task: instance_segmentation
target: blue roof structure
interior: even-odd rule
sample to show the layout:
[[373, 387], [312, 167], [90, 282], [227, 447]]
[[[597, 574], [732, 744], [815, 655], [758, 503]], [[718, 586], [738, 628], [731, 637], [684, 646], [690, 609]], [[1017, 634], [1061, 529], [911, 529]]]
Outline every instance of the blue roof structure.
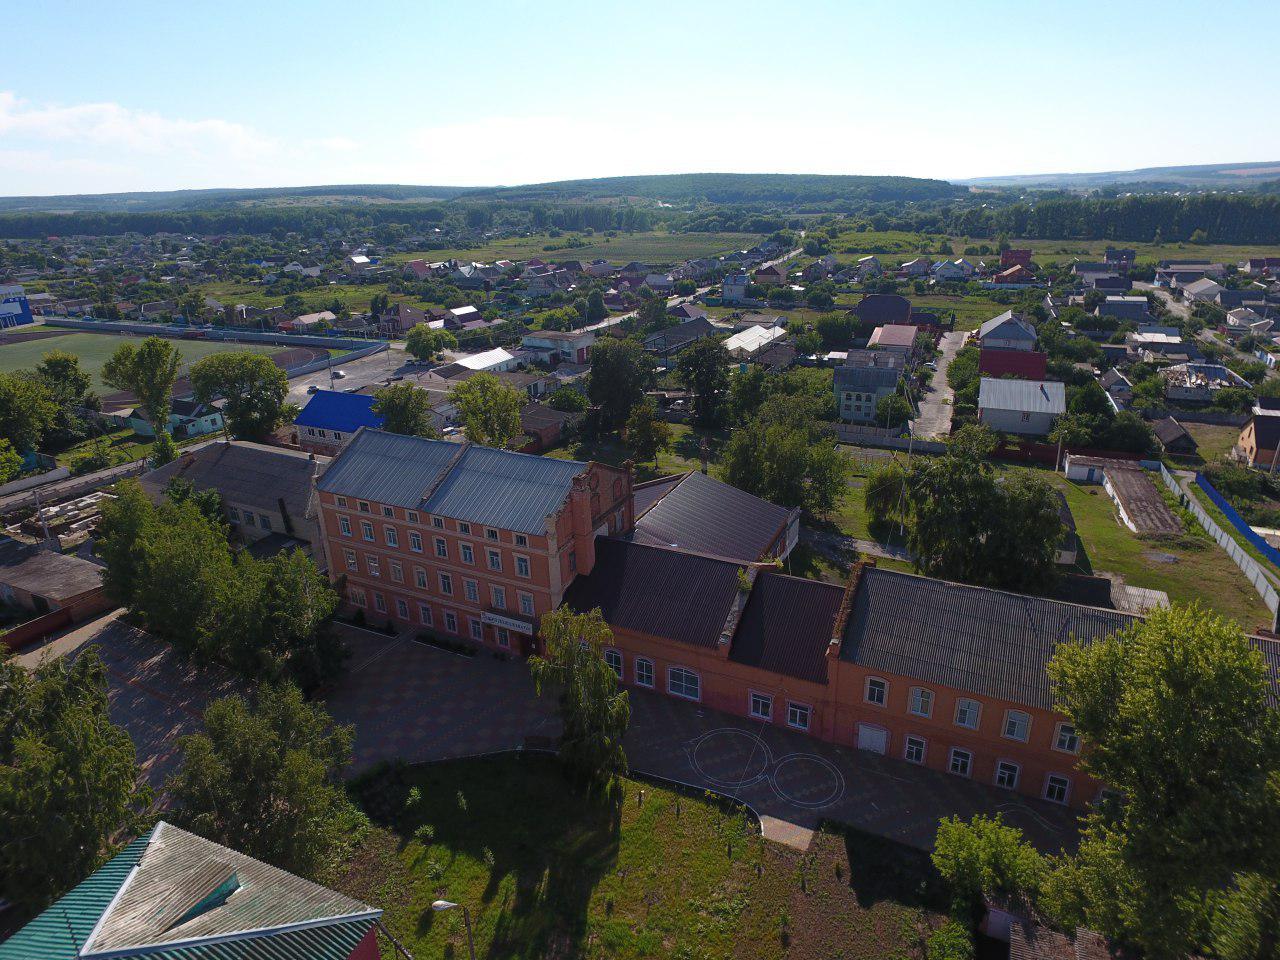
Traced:
[[545, 519], [559, 510], [568, 495], [574, 478], [589, 469], [586, 463], [512, 452], [470, 444], [405, 436], [372, 429], [361, 430], [334, 459], [316, 483], [319, 490], [509, 530], [538, 535], [545, 533]]
[[313, 395], [294, 421], [297, 426], [322, 428], [351, 434], [362, 427], [382, 427], [383, 418], [371, 410], [376, 398], [368, 395], [353, 394], [336, 391], [321, 390]]

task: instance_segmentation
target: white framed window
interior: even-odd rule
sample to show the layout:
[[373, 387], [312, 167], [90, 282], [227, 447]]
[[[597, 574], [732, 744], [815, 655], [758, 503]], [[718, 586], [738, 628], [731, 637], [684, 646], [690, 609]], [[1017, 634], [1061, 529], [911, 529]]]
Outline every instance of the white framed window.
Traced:
[[375, 609], [379, 612], [386, 613], [386, 603], [383, 594], [379, 592], [374, 592], [373, 595]]
[[402, 583], [404, 579], [402, 566], [398, 561], [390, 560], [389, 565], [390, 576], [393, 582]]
[[763, 693], [751, 692], [749, 696], [749, 714], [754, 718], [766, 720], [772, 720], [772, 696]]
[[491, 549], [487, 551], [488, 568], [493, 571], [498, 572], [502, 572], [502, 564], [500, 551]]
[[428, 589], [428, 582], [427, 571], [421, 567], [414, 567], [415, 585], [420, 589]]
[[980, 719], [981, 707], [978, 701], [968, 698], [959, 698], [956, 703], [955, 724], [968, 729], [977, 729]]
[[370, 555], [366, 555], [366, 564], [369, 575], [373, 577], [380, 577], [380, 560], [376, 556]]
[[646, 658], [636, 658], [634, 662], [635, 668], [635, 681], [637, 685], [650, 688], [654, 688], [654, 665], [652, 661]]
[[528, 578], [531, 576], [529, 557], [517, 555], [515, 558], [515, 569], [516, 575], [522, 578]]
[[514, 542], [516, 546], [523, 547], [528, 547], [528, 538], [526, 534], [520, 533], [516, 533], [514, 536]]
[[421, 535], [415, 531], [411, 531], [409, 534], [409, 539], [410, 551], [420, 553], [423, 551], [423, 544]]
[[887, 699], [888, 682], [880, 678], [869, 677], [866, 681], [864, 696], [866, 702], [878, 706], [885, 706]]
[[491, 601], [494, 608], [501, 610], [506, 610], [506, 594], [504, 586], [491, 585], [490, 589], [491, 593]]
[[471, 527], [469, 522], [463, 521], [458, 521], [458, 528], [460, 534], [467, 535], [471, 535]]
[[485, 535], [487, 540], [494, 541], [499, 541], [499, 534], [498, 530], [491, 528], [485, 528]]
[[802, 730], [808, 730], [811, 722], [811, 706], [788, 701], [787, 708], [787, 720], [788, 726]]
[[908, 735], [905, 739], [904, 748], [904, 759], [910, 762], [918, 764], [923, 764], [925, 760], [927, 746], [924, 738], [912, 735]]
[[606, 663], [613, 671], [616, 677], [620, 682], [623, 678], [623, 659], [622, 654], [617, 650], [612, 648], [608, 648], [604, 650], [603, 656]]
[[343, 550], [346, 565], [349, 570], [358, 570], [358, 559], [356, 554], [353, 550], [347, 549]]
[[395, 515], [393, 506], [385, 505], [382, 508], [382, 515], [387, 518], [394, 518]]
[[682, 667], [669, 667], [668, 672], [668, 692], [673, 695], [695, 701], [700, 699], [700, 677], [694, 672]]
[[1007, 710], [1005, 716], [1002, 735], [1006, 738], [1024, 742], [1028, 741], [1031, 721], [1030, 715], [1026, 711], [1016, 710]]
[[468, 602], [477, 603], [479, 600], [478, 583], [472, 579], [464, 579], [464, 595]]
[[1010, 761], [1001, 760], [997, 762], [994, 781], [997, 786], [1009, 789], [1016, 789], [1020, 774], [1020, 769], [1019, 765]]
[[520, 610], [522, 615], [531, 617], [535, 615], [535, 603], [533, 595], [526, 592], [520, 592], [519, 596]]
[[1061, 804], [1067, 804], [1070, 793], [1070, 781], [1067, 777], [1057, 774], [1049, 774], [1046, 779], [1044, 794], [1044, 799]]
[[460, 558], [463, 563], [468, 564], [474, 564], [474, 553], [471, 544], [463, 542], [459, 544]]
[[472, 638], [478, 641], [483, 641], [483, 625], [481, 621], [474, 618], [470, 620], [470, 634]]
[[439, 575], [440, 592], [445, 595], [452, 595], [453, 591], [452, 578], [450, 574], [441, 572]]
[[433, 618], [430, 605], [424, 602], [418, 602], [419, 619], [422, 624], [429, 627], [433, 625]]
[[349, 518], [345, 516], [339, 516], [339, 525], [341, 533], [346, 536], [352, 536], [352, 530]]
[[367, 501], [359, 500], [357, 502], [357, 510], [362, 513], [370, 513], [370, 506]]
[[250, 526], [254, 525], [256, 521], [256, 517], [254, 512], [246, 509], [243, 514], [246, 524]]
[[913, 715], [927, 718], [931, 716], [932, 712], [934, 696], [931, 690], [921, 687], [911, 687], [909, 709]]
[[447, 541], [441, 537], [437, 537], [434, 542], [435, 550], [435, 555], [440, 558], [444, 559], [448, 559], [448, 552]]
[[1055, 733], [1055, 749], [1065, 752], [1075, 754], [1079, 752], [1080, 746], [1080, 739], [1073, 725], [1065, 723], [1058, 723]]
[[408, 603], [403, 599], [397, 598], [395, 602], [396, 604], [397, 615], [400, 619], [408, 621], [410, 617]]
[[387, 546], [392, 547], [398, 547], [398, 533], [395, 527], [388, 525], [384, 525], [384, 540]]
[[272, 525], [271, 520], [269, 516], [265, 514], [259, 514], [259, 524], [262, 529], [267, 530], [272, 530]]
[[432, 524], [433, 528], [440, 529], [444, 529], [444, 523], [442, 518], [438, 516], [432, 516]]
[[419, 523], [419, 515], [417, 511], [407, 510], [406, 513], [406, 520], [410, 523]]
[[367, 608], [367, 599], [366, 592], [362, 589], [351, 587], [348, 592], [348, 598], [353, 604], [361, 608]]
[[336, 506], [341, 509], [346, 509], [348, 504], [347, 503], [347, 498], [344, 496], [337, 496], [335, 499]]
[[959, 748], [952, 748], [950, 752], [948, 769], [950, 773], [965, 777], [970, 777], [972, 769], [972, 755], [970, 751]]
[[361, 521], [362, 538], [368, 542], [374, 542], [375, 538], [373, 524], [367, 521]]
[[496, 642], [499, 647], [506, 648], [510, 648], [510, 638], [509, 631], [504, 628], [496, 627], [495, 632]]
[[445, 627], [447, 631], [454, 634], [458, 634], [458, 623], [456, 614], [452, 611], [445, 611], [444, 615]]

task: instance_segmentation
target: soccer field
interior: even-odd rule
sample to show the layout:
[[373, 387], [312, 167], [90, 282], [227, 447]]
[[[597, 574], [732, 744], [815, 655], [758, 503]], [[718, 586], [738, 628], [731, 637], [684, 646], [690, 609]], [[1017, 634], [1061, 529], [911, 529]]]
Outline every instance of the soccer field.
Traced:
[[[93, 377], [94, 389], [102, 394], [110, 390], [101, 382], [101, 370], [107, 360], [120, 344], [126, 342], [139, 343], [142, 338], [115, 334], [63, 331], [54, 328], [29, 327], [11, 332], [0, 339], [0, 373], [35, 367], [45, 353], [56, 348], [77, 355], [80, 359], [82, 368]], [[179, 375], [185, 375], [187, 365], [213, 353], [240, 351], [269, 354], [283, 352], [286, 348], [274, 345], [244, 344], [198, 340], [174, 340], [183, 358], [184, 368]]]

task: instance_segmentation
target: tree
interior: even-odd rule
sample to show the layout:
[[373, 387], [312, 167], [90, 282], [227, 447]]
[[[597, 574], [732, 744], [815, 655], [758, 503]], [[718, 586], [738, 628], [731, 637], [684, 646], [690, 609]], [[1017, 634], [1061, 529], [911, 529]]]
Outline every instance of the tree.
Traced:
[[626, 430], [626, 440], [636, 459], [642, 462], [656, 461], [658, 454], [670, 444], [670, 426], [659, 417], [656, 404], [652, 399], [647, 398], [636, 405], [627, 421]]
[[850, 464], [811, 416], [805, 404], [792, 402], [788, 397], [776, 395], [767, 400], [753, 419], [733, 431], [726, 446], [722, 471], [725, 481], [755, 495], [789, 508], [802, 507], [812, 515], [829, 514], [845, 490]]
[[815, 330], [821, 336], [823, 345], [829, 350], [845, 349], [850, 343], [858, 325], [857, 317], [848, 313], [827, 313], [817, 319], [815, 323]]
[[122, 343], [105, 363], [101, 374], [103, 382], [115, 389], [132, 393], [138, 400], [152, 426], [157, 438], [167, 434], [173, 387], [181, 362], [181, 355], [173, 343], [161, 337], [152, 336], [145, 339], [137, 346], [131, 343]]
[[998, 443], [995, 433], [988, 427], [979, 423], [972, 423], [961, 427], [947, 439], [948, 453], [978, 462], [987, 460], [996, 450]]
[[37, 448], [45, 434], [54, 424], [58, 409], [57, 405], [45, 386], [37, 379], [19, 374], [0, 373], [0, 439], [7, 440], [18, 453], [26, 453]]
[[432, 416], [430, 394], [406, 382], [399, 382], [377, 390], [372, 410], [383, 418], [383, 429], [389, 432], [411, 436], [434, 438], [440, 436]]
[[609, 312], [604, 302], [603, 294], [597, 289], [591, 291], [586, 300], [586, 314], [585, 319], [588, 324], [598, 323], [606, 318]]
[[191, 481], [181, 476], [173, 476], [164, 491], [166, 499], [173, 504], [191, 503], [211, 526], [221, 529], [223, 525], [223, 503], [221, 494], [216, 487], [209, 487], [203, 490], [196, 490]]
[[1014, 897], [1034, 899], [1046, 870], [1046, 861], [1033, 846], [1025, 841], [1020, 830], [1004, 824], [999, 814], [993, 818], [976, 814], [968, 823], [955, 816], [940, 820], [931, 859], [952, 892], [953, 911], [957, 916], [971, 918], [975, 923], [980, 918], [986, 897]]
[[96, 651], [90, 648], [73, 659], [53, 659], [30, 672], [9, 657], [0, 658], [0, 838], [0, 895], [34, 911], [81, 880], [99, 863], [105, 847], [117, 833], [134, 828], [151, 795], [142, 784], [134, 748], [127, 731], [111, 722], [108, 712], [106, 673]]
[[173, 800], [173, 817], [179, 825], [238, 851], [303, 876], [313, 875], [332, 853], [357, 817], [341, 780], [341, 772], [351, 760], [352, 728], [336, 726], [320, 705], [307, 703], [296, 686], [262, 686], [253, 706], [237, 695], [215, 701], [204, 711], [205, 732], [181, 738], [182, 765], [165, 785]]
[[767, 397], [770, 384], [768, 376], [762, 366], [751, 364], [744, 370], [735, 373], [730, 382], [729, 405], [731, 415], [735, 421], [744, 421], [753, 417]]
[[566, 385], [558, 388], [550, 394], [547, 403], [553, 409], [563, 412], [577, 413], [584, 412], [589, 405], [586, 396], [576, 388]]
[[522, 394], [503, 383], [494, 374], [480, 373], [466, 380], [453, 390], [452, 399], [457, 408], [467, 439], [475, 443], [503, 448], [510, 448], [516, 439], [523, 436], [520, 415], [525, 402]]
[[203, 403], [211, 403], [219, 397], [226, 398], [223, 413], [228, 426], [237, 439], [262, 440], [285, 420], [289, 377], [267, 355], [244, 352], [210, 354], [193, 364], [190, 370], [190, 378], [196, 398]]
[[43, 383], [55, 402], [70, 406], [83, 406], [96, 399], [91, 393], [92, 377], [81, 368], [79, 357], [66, 351], [56, 349], [45, 353], [35, 369], [36, 377]]
[[115, 605], [130, 606], [140, 575], [143, 543], [149, 527], [155, 522], [155, 508], [136, 480], [127, 478], [114, 487], [115, 497], [104, 501], [95, 539], [95, 549], [103, 564], [103, 586], [108, 597]]
[[22, 457], [17, 453], [8, 439], [0, 437], [0, 484], [7, 483], [21, 473], [23, 462]]
[[1213, 898], [1238, 873], [1261, 870], [1275, 876], [1275, 853], [1276, 787], [1280, 765], [1280, 734], [1275, 713], [1268, 705], [1267, 665], [1234, 623], [1195, 605], [1152, 610], [1143, 622], [1091, 643], [1072, 641], [1059, 646], [1048, 669], [1060, 707], [1090, 748], [1080, 760], [1084, 769], [1113, 788], [1119, 798], [1090, 813], [1078, 856], [1054, 877], [1059, 915], [1078, 908], [1077, 918], [1156, 957], [1183, 956], [1201, 946]]
[[538, 630], [545, 653], [530, 658], [529, 665], [538, 694], [556, 693], [562, 729], [559, 745], [559, 756], [573, 777], [594, 790], [605, 787], [628, 768], [622, 742], [630, 721], [629, 695], [619, 688], [617, 676], [603, 658], [603, 648], [613, 642], [613, 636], [599, 609], [579, 614], [565, 606], [543, 617]]
[[654, 379], [652, 360], [639, 342], [631, 339], [607, 339], [597, 342], [592, 349], [590, 377], [588, 383], [588, 396], [592, 404], [599, 407], [603, 424], [608, 428], [616, 429], [622, 426], [633, 408], [642, 398]]
[[913, 413], [910, 403], [900, 394], [895, 392], [881, 397], [876, 406], [876, 423], [889, 428], [900, 427], [909, 421]]
[[659, 329], [671, 325], [672, 321], [668, 316], [666, 298], [658, 295], [654, 295], [642, 301], [637, 311], [637, 323], [641, 331]]
[[1092, 438], [1092, 431], [1084, 415], [1076, 413], [1067, 413], [1057, 418], [1048, 436], [1051, 443], [1059, 445], [1064, 449], [1089, 444]]
[[723, 399], [728, 390], [730, 357], [718, 339], [705, 338], [695, 342], [679, 353], [676, 366], [676, 377], [692, 393], [695, 418], [698, 423], [705, 427], [713, 426], [718, 421]]
[[866, 481], [863, 492], [865, 507], [870, 524], [882, 526], [905, 521], [908, 505], [906, 501], [906, 491], [907, 471], [899, 460], [895, 458], [886, 461], [871, 472]]
[[455, 349], [458, 345], [456, 335], [444, 329], [434, 329], [425, 324], [419, 323], [409, 330], [406, 339], [406, 350], [418, 360], [430, 360], [446, 349]]

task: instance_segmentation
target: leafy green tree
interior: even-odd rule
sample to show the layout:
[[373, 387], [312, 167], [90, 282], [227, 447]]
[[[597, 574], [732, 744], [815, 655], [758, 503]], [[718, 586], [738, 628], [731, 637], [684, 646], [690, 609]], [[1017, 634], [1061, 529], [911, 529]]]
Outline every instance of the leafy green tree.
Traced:
[[907, 471], [899, 459], [893, 458], [885, 461], [882, 465], [874, 469], [868, 477], [863, 490], [865, 508], [871, 524], [881, 526], [905, 521], [909, 507], [906, 498]]
[[907, 423], [911, 418], [913, 413], [912, 407], [905, 397], [896, 392], [882, 397], [876, 404], [876, 423], [889, 428], [900, 427]]
[[149, 789], [142, 785], [134, 748], [127, 731], [111, 722], [108, 711], [106, 673], [96, 651], [90, 648], [73, 659], [52, 659], [31, 672], [9, 657], [0, 657], [0, 838], [0, 895], [33, 912], [80, 881], [99, 863], [103, 852], [116, 834], [133, 828], [150, 799]]
[[0, 436], [0, 484], [6, 483], [18, 476], [21, 472], [23, 462], [22, 458], [14, 449], [12, 443], [7, 439]]
[[589, 404], [585, 395], [573, 387], [565, 385], [558, 388], [550, 395], [547, 402], [551, 408], [561, 412], [578, 413], [583, 412], [587, 409]]
[[989, 459], [999, 445], [994, 431], [982, 424], [968, 424], [955, 431], [947, 440], [948, 452], [957, 456], [980, 462]]
[[170, 434], [162, 431], [156, 438], [151, 449], [150, 462], [154, 469], [173, 461], [178, 456], [178, 447]]
[[431, 410], [430, 394], [406, 382], [399, 382], [377, 390], [372, 410], [383, 417], [383, 429], [389, 432], [411, 436], [426, 437], [439, 437]]
[[265, 355], [246, 352], [212, 354], [199, 360], [190, 368], [190, 378], [196, 398], [204, 403], [211, 403], [219, 397], [226, 398], [223, 413], [228, 427], [237, 438], [259, 441], [264, 439], [287, 418], [288, 378], [284, 371]]
[[585, 318], [588, 324], [594, 324], [607, 318], [609, 312], [604, 302], [603, 294], [598, 289], [591, 291], [586, 300], [587, 305]]
[[458, 344], [456, 336], [447, 330], [432, 328], [425, 324], [419, 323], [409, 330], [406, 339], [406, 350], [418, 360], [430, 360], [446, 349], [455, 349]]
[[968, 823], [955, 816], [940, 820], [931, 859], [951, 891], [955, 916], [978, 921], [984, 906], [984, 897], [1010, 896], [1034, 900], [1047, 868], [1046, 861], [1035, 848], [1024, 840], [1020, 830], [1004, 824], [999, 814], [994, 817], [975, 815]]
[[164, 491], [166, 499], [173, 504], [191, 503], [211, 526], [222, 530], [224, 524], [223, 503], [220, 492], [215, 488], [211, 487], [198, 491], [190, 481], [183, 477], [173, 476]]
[[811, 515], [824, 515], [833, 509], [847, 486], [849, 463], [802, 405], [793, 403], [783, 396], [774, 396], [763, 405], [756, 417], [734, 430], [725, 448], [722, 470], [726, 482], [777, 504], [791, 508], [801, 507]]
[[588, 385], [588, 396], [592, 404], [600, 408], [602, 422], [608, 429], [616, 429], [622, 426], [636, 404], [642, 400], [645, 392], [654, 382], [653, 362], [640, 343], [631, 339], [603, 339], [592, 348], [592, 362]]
[[115, 498], [104, 501], [95, 539], [95, 549], [103, 564], [103, 584], [108, 597], [115, 605], [130, 606], [139, 580], [143, 558], [143, 546], [156, 519], [155, 507], [135, 479], [125, 479], [114, 487]]
[[830, 350], [836, 350], [843, 349], [848, 347], [857, 328], [858, 324], [857, 318], [851, 314], [845, 313], [827, 313], [817, 319], [815, 323], [815, 330], [821, 337], [823, 346]]
[[1048, 436], [1051, 443], [1060, 445], [1064, 449], [1072, 447], [1087, 445], [1092, 441], [1093, 433], [1085, 416], [1078, 413], [1067, 413], [1057, 418]]
[[695, 418], [698, 424], [709, 427], [718, 422], [729, 384], [729, 367], [731, 360], [719, 339], [705, 338], [694, 343], [679, 353], [676, 366], [676, 377], [692, 394]]
[[626, 430], [626, 440], [636, 459], [642, 462], [656, 461], [658, 454], [669, 445], [671, 433], [670, 426], [659, 417], [656, 404], [652, 399], [647, 398], [636, 405], [627, 421]]
[[37, 379], [19, 374], [0, 373], [0, 439], [7, 440], [17, 452], [26, 453], [37, 448], [45, 434], [53, 427], [59, 407], [44, 385]]
[[622, 742], [630, 721], [629, 695], [620, 689], [617, 676], [603, 658], [603, 648], [613, 642], [613, 636], [599, 609], [579, 614], [565, 606], [543, 617], [538, 630], [544, 653], [528, 661], [538, 695], [556, 694], [562, 729], [559, 745], [560, 758], [575, 779], [593, 789], [604, 788], [628, 768]]
[[172, 342], [160, 337], [153, 336], [145, 338], [140, 345], [122, 343], [105, 363], [101, 374], [103, 382], [115, 389], [132, 393], [138, 400], [158, 438], [167, 433], [172, 397], [172, 391], [181, 363], [181, 354]]
[[475, 443], [507, 449], [515, 445], [515, 441], [523, 436], [520, 417], [525, 401], [525, 396], [490, 373], [480, 373], [466, 380], [453, 390], [452, 399], [457, 408], [467, 439]]
[[82, 406], [89, 405], [94, 398], [91, 391], [92, 377], [81, 368], [79, 357], [66, 351], [55, 349], [45, 353], [35, 369], [36, 376], [45, 386], [55, 401], [61, 404]]
[[173, 802], [173, 817], [178, 824], [243, 853], [304, 876], [314, 876], [358, 820], [340, 777], [350, 761], [353, 729], [336, 725], [320, 704], [307, 703], [294, 685], [261, 687], [253, 706], [237, 695], [218, 700], [205, 709], [205, 732], [181, 738], [182, 764], [166, 785]]
[[672, 325], [673, 320], [667, 316], [667, 302], [665, 297], [658, 295], [654, 295], [642, 301], [637, 311], [637, 322], [639, 329], [646, 332]]
[[769, 378], [762, 366], [752, 364], [742, 371], [734, 373], [730, 382], [729, 395], [729, 404], [730, 414], [735, 421], [744, 421], [754, 416], [767, 397], [770, 386]]

